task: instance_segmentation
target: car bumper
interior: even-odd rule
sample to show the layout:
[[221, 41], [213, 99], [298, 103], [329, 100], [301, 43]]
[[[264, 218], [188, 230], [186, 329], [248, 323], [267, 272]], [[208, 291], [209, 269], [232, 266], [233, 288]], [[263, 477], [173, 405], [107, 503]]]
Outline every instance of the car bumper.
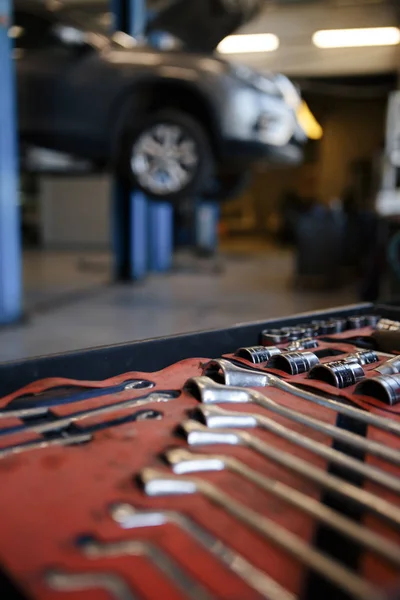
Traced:
[[296, 111], [287, 104], [282, 97], [275, 97], [248, 86], [235, 86], [225, 98], [221, 115], [222, 129], [222, 161], [232, 162], [249, 163], [262, 159], [276, 163], [297, 164], [302, 158], [301, 148], [307, 138], [297, 119]]
[[222, 156], [223, 162], [234, 164], [248, 165], [258, 162], [267, 162], [272, 164], [295, 165], [301, 163], [303, 156], [303, 152], [302, 145], [298, 141], [293, 138], [289, 143], [283, 146], [272, 146], [259, 141], [230, 139], [225, 142], [223, 147]]

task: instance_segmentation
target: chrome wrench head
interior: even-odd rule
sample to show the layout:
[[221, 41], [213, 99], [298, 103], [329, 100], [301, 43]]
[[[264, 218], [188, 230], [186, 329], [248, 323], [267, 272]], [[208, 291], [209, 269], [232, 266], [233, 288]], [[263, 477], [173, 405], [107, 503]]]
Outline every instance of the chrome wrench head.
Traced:
[[254, 414], [244, 413], [225, 410], [217, 406], [209, 405], [199, 405], [197, 409], [193, 412], [193, 416], [208, 427], [211, 428], [253, 428], [258, 426], [258, 415]]
[[181, 448], [173, 448], [166, 451], [163, 456], [172, 469], [175, 474], [184, 474], [200, 472], [207, 472], [220, 471], [224, 470], [226, 466], [224, 458], [216, 455], [196, 455], [185, 449]]
[[213, 359], [203, 366], [203, 374], [209, 377], [215, 381], [229, 386], [250, 387], [264, 387], [269, 385], [269, 381], [272, 376], [263, 372], [240, 367], [225, 359]]
[[155, 469], [149, 468], [144, 468], [139, 475], [139, 479], [143, 487], [145, 494], [152, 497], [161, 496], [188, 495], [197, 493], [198, 489], [198, 483], [190, 479], [184, 479], [169, 475]]
[[242, 432], [238, 432], [230, 430], [210, 430], [205, 426], [193, 420], [187, 420], [180, 425], [180, 429], [190, 446], [191, 445], [205, 445], [220, 444], [239, 445], [242, 443], [241, 436], [246, 434]]
[[168, 513], [169, 512], [136, 510], [132, 505], [125, 503], [119, 503], [110, 507], [110, 514], [114, 521], [118, 523], [121, 528], [126, 529], [130, 529], [138, 527], [154, 527], [166, 524], [169, 520]]
[[217, 383], [208, 377], [204, 376], [190, 378], [185, 384], [185, 389], [203, 403], [208, 404], [229, 403], [227, 402], [238, 403], [243, 403], [250, 402], [250, 395], [248, 391], [239, 387], [229, 387], [223, 384]]

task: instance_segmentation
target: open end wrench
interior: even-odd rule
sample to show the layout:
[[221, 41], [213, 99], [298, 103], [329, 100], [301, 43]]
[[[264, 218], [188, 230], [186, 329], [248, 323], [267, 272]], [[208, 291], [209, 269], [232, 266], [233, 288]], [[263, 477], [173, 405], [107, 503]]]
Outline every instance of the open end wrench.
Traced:
[[153, 403], [167, 402], [177, 398], [179, 394], [176, 392], [160, 391], [151, 393], [146, 396], [117, 402], [96, 408], [73, 413], [65, 417], [59, 418], [53, 421], [46, 422], [5, 429], [0, 429], [0, 436], [11, 435], [15, 433], [26, 432], [35, 432], [41, 434], [49, 432], [56, 432], [64, 429], [73, 423], [79, 422], [87, 417], [95, 417], [109, 414], [116, 411], [131, 408], [136, 408]]
[[47, 585], [54, 590], [64, 592], [76, 592], [99, 589], [104, 590], [116, 600], [138, 600], [138, 597], [132, 593], [130, 589], [122, 577], [113, 573], [97, 572], [70, 573], [59, 570], [53, 570], [46, 573], [45, 578]]
[[79, 545], [80, 549], [86, 557], [93, 559], [100, 558], [127, 556], [143, 556], [147, 558], [183, 593], [185, 597], [191, 600], [211, 600], [211, 595], [199, 584], [189, 577], [185, 571], [163, 551], [153, 544], [146, 541], [136, 540], [127, 540], [112, 542], [101, 542], [93, 538], [86, 541]]
[[42, 439], [6, 447], [0, 449], [0, 459], [4, 458], [8, 456], [24, 452], [47, 448], [53, 446], [70, 446], [91, 441], [93, 437], [90, 433], [83, 433], [81, 434], [70, 435], [63, 437], [61, 436], [57, 438], [49, 439]]
[[182, 513], [174, 511], [147, 511], [137, 510], [129, 504], [121, 504], [112, 506], [111, 513], [114, 520], [124, 529], [131, 529], [162, 526], [168, 523], [176, 525], [215, 557], [231, 571], [239, 577], [251, 588], [258, 592], [263, 597], [269, 600], [295, 600], [295, 596], [283, 588], [264, 572], [254, 566], [241, 555], [226, 545], [207, 530]]
[[255, 436], [243, 431], [209, 429], [195, 421], [189, 420], [181, 424], [181, 429], [190, 445], [209, 445], [218, 444], [241, 445], [249, 448], [266, 458], [312, 481], [316, 484], [351, 502], [358, 504], [400, 527], [400, 508], [389, 502], [365, 490], [359, 488], [333, 475], [327, 473], [321, 469], [298, 457], [264, 442]]
[[166, 474], [161, 471], [148, 468], [143, 470], [140, 475], [141, 480], [145, 493], [150, 496], [176, 495], [201, 493], [213, 503], [221, 507], [238, 520], [255, 531], [259, 535], [283, 549], [302, 564], [312, 569], [329, 581], [358, 600], [384, 600], [379, 590], [345, 567], [311, 547], [298, 537], [264, 516], [250, 509], [223, 492], [217, 487], [199, 478], [188, 478], [180, 476]]
[[310, 497], [279, 481], [265, 476], [254, 470], [244, 463], [234, 458], [221, 455], [208, 455], [196, 454], [181, 448], [168, 450], [163, 456], [176, 474], [190, 474], [198, 472], [229, 470], [246, 479], [265, 491], [275, 496], [324, 523], [334, 530], [338, 530], [346, 536], [362, 546], [381, 556], [391, 563], [400, 566], [400, 547], [380, 535], [370, 531], [352, 520], [343, 516]]
[[185, 385], [186, 389], [205, 404], [212, 404], [229, 403], [233, 404], [244, 403], [253, 403], [294, 421], [307, 425], [330, 436], [335, 439], [342, 441], [385, 460], [400, 465], [400, 452], [392, 448], [364, 438], [351, 432], [344, 430], [279, 404], [268, 397], [257, 391], [238, 387], [228, 387], [214, 382], [206, 376], [190, 378]]
[[330, 462], [340, 465], [395, 492], [400, 494], [400, 478], [393, 476], [379, 468], [371, 466], [297, 432], [290, 429], [265, 416], [254, 413], [246, 413], [229, 411], [214, 405], [199, 405], [193, 415], [210, 428], [260, 428], [271, 432], [326, 459]]
[[0, 419], [10, 418], [14, 417], [15, 418], [21, 418], [42, 416], [46, 415], [49, 411], [48, 407], [34, 407], [30, 408], [26, 408], [10, 410], [4, 410], [0, 411]]
[[358, 408], [341, 403], [335, 400], [326, 398], [305, 390], [296, 387], [272, 374], [242, 368], [225, 359], [215, 359], [206, 364], [203, 369], [203, 374], [223, 381], [227, 386], [250, 387], [263, 387], [272, 386], [303, 399], [307, 400], [353, 418], [394, 434], [400, 435], [400, 424], [392, 420], [369, 413]]

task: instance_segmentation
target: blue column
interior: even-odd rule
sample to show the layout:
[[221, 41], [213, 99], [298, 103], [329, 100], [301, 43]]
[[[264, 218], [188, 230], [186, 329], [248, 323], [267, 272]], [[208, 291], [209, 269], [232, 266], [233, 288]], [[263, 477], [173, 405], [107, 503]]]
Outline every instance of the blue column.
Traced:
[[113, 212], [112, 217], [113, 232], [114, 271], [116, 279], [120, 281], [133, 281], [142, 279], [147, 274], [148, 266], [147, 232], [148, 224], [148, 203], [145, 195], [140, 192], [131, 193], [125, 186], [123, 182], [115, 181], [114, 186], [112, 208]]
[[[149, 270], [155, 272], [164, 272], [168, 270], [172, 267], [173, 246], [173, 208], [170, 203], [158, 201], [149, 201], [149, 208], [148, 245], [148, 259]], [[154, 47], [159, 47], [163, 36], [159, 33], [153, 33], [149, 38], [149, 43]], [[154, 15], [148, 10], [147, 15], [149, 21]]]
[[20, 318], [21, 314], [21, 254], [20, 223], [18, 201], [18, 177], [15, 110], [16, 102], [11, 40], [8, 36], [8, 31], [11, 21], [11, 5], [10, 0], [0, 0], [0, 324], [10, 323]]
[[[123, 181], [118, 179], [114, 181], [113, 190], [112, 214], [114, 265], [114, 277], [120, 281], [132, 281], [141, 279], [147, 274], [148, 266], [147, 232], [148, 214], [147, 200], [144, 194], [137, 192], [131, 192]], [[139, 37], [143, 34], [145, 26], [146, 0], [111, 0], [111, 6], [114, 16], [114, 25], [116, 29]]]
[[149, 218], [148, 227], [148, 247], [149, 269], [154, 272], [164, 272], [169, 270], [172, 266], [173, 244], [173, 211], [172, 207], [169, 203], [161, 202], [149, 202], [148, 211]]
[[[142, 192], [129, 192], [123, 182], [116, 181], [114, 187], [113, 218], [113, 230], [115, 265], [115, 275], [118, 280], [129, 281], [141, 279], [150, 271], [164, 271], [170, 268], [172, 260], [172, 235], [173, 217], [172, 208], [169, 204], [149, 200]], [[146, 0], [112, 0], [112, 7], [115, 17], [115, 28], [139, 39], [144, 35], [148, 14], [146, 6]]]

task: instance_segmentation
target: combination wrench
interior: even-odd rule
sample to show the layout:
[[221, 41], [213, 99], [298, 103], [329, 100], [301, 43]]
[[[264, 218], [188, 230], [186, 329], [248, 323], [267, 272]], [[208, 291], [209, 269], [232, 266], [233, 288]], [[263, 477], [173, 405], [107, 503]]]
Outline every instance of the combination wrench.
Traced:
[[126, 540], [111, 542], [102, 542], [92, 538], [78, 545], [81, 551], [89, 559], [110, 558], [124, 556], [146, 557], [183, 593], [185, 597], [191, 600], [212, 600], [212, 596], [199, 584], [186, 574], [184, 570], [163, 551], [155, 545], [146, 541], [136, 540]]
[[100, 589], [105, 591], [116, 600], [139, 600], [137, 596], [133, 594], [128, 586], [122, 577], [113, 573], [99, 572], [71, 573], [59, 570], [53, 570], [47, 572], [45, 576], [45, 581], [50, 588], [57, 591], [66, 592], [76, 592]]
[[240, 554], [229, 547], [203, 527], [186, 515], [176, 511], [158, 510], [151, 511], [147, 510], [137, 510], [129, 504], [121, 504], [112, 506], [111, 511], [112, 518], [124, 529], [133, 529], [145, 527], [157, 527], [170, 523], [176, 525], [215, 557], [231, 571], [239, 577], [250, 587], [262, 595], [266, 600], [295, 600], [295, 597], [264, 572], [257, 568]]
[[185, 385], [185, 389], [204, 404], [220, 404], [227, 403], [236, 404], [253, 403], [293, 421], [301, 423], [328, 435], [333, 438], [344, 442], [352, 446], [396, 464], [400, 464], [400, 452], [392, 448], [364, 438], [353, 433], [329, 424], [277, 403], [268, 397], [257, 391], [239, 387], [231, 387], [216, 383], [208, 377], [202, 376], [189, 379]]
[[400, 494], [400, 479], [380, 469], [353, 458], [341, 452], [314, 440], [277, 422], [270, 418], [260, 414], [229, 411], [214, 405], [199, 405], [192, 415], [210, 428], [232, 428], [236, 429], [247, 428], [258, 428], [268, 431], [301, 447], [305, 448], [311, 452], [324, 458], [331, 463], [337, 464]]
[[295, 535], [261, 514], [254, 511], [226, 494], [217, 487], [199, 478], [190, 478], [173, 475], [169, 475], [157, 470], [146, 468], [139, 474], [145, 493], [150, 496], [179, 495], [201, 493], [214, 504], [221, 507], [239, 521], [250, 528], [265, 539], [275, 544], [292, 556], [302, 564], [312, 569], [357, 600], [380, 600], [384, 598], [377, 588], [334, 560], [323, 554], [306, 543]]
[[275, 479], [265, 476], [251, 468], [246, 464], [232, 457], [220, 455], [196, 454], [181, 448], [176, 448], [165, 452], [164, 456], [167, 462], [171, 466], [174, 473], [187, 475], [195, 473], [228, 470], [246, 479], [265, 491], [315, 518], [327, 525], [332, 529], [340, 532], [352, 540], [384, 558], [400, 568], [400, 547], [382, 536], [371, 531], [356, 522], [325, 506], [318, 501]]
[[219, 444], [244, 446], [249, 448], [264, 457], [311, 481], [321, 487], [329, 490], [338, 496], [342, 497], [373, 512], [382, 518], [388, 520], [393, 524], [400, 526], [400, 508], [382, 498], [365, 490], [359, 488], [335, 476], [330, 474], [300, 458], [264, 442], [255, 436], [243, 431], [223, 429], [209, 429], [195, 421], [191, 420], [184, 422], [181, 426], [181, 430], [190, 445], [195, 446]]

